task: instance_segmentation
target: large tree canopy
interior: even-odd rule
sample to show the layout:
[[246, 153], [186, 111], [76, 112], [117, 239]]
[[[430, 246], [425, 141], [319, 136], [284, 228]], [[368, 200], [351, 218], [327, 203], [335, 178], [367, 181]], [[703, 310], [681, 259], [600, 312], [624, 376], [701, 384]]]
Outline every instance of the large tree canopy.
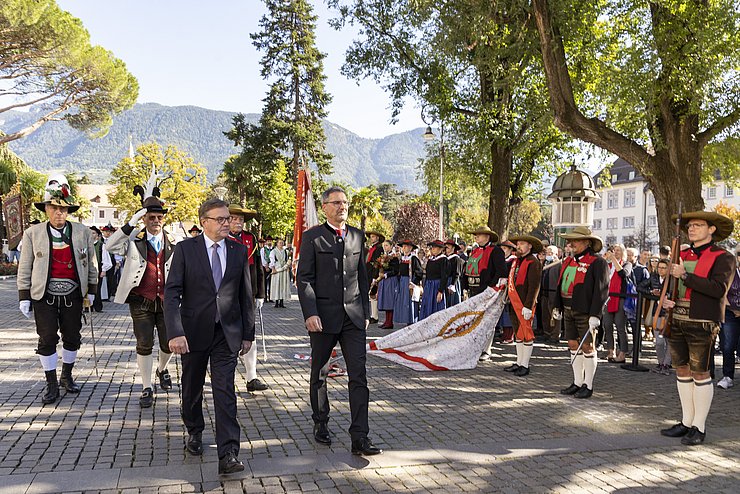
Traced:
[[557, 126], [575, 137], [594, 144], [628, 161], [646, 178], [656, 198], [660, 237], [664, 244], [672, 234], [671, 216], [682, 202], [684, 211], [702, 209], [701, 184], [704, 151], [710, 152], [708, 163], [713, 167], [724, 160], [723, 143], [736, 147], [728, 138], [737, 137], [740, 110], [740, 5], [734, 0], [532, 0], [552, 107]]
[[54, 120], [66, 120], [73, 128], [102, 135], [112, 125], [112, 116], [133, 106], [138, 96], [138, 82], [127, 70], [124, 63], [102, 47], [91, 45], [89, 35], [79, 20], [59, 8], [54, 0], [3, 0], [0, 5], [0, 114], [13, 109], [33, 107], [37, 110], [35, 120], [24, 128], [0, 136], [0, 143], [6, 143], [29, 135], [46, 122]]

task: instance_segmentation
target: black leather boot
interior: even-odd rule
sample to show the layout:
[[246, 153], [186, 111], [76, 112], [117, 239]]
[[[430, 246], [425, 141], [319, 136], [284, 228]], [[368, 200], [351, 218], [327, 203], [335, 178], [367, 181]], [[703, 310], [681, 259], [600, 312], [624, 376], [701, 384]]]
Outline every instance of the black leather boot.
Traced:
[[60, 394], [59, 387], [56, 370], [49, 371], [45, 371], [46, 379], [47, 383], [43, 390], [42, 397], [42, 404], [50, 404], [56, 402], [59, 398]]
[[63, 365], [60, 380], [60, 384], [64, 387], [66, 392], [75, 394], [80, 392], [80, 386], [75, 383], [73, 379], [72, 374], [73, 363], [63, 363]]

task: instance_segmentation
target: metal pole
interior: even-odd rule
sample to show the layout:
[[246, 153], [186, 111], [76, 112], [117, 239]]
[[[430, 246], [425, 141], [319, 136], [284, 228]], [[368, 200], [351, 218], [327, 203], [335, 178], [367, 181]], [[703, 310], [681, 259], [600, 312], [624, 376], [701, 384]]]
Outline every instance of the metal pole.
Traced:
[[642, 312], [644, 300], [641, 293], [638, 293], [637, 298], [635, 324], [633, 328], [633, 349], [632, 362], [629, 364], [625, 363], [621, 365], [621, 368], [626, 370], [638, 372], [646, 372], [650, 369], [639, 364], [639, 355], [641, 348], [641, 336], [642, 316]]
[[444, 230], [443, 207], [443, 180], [444, 158], [444, 127], [442, 122], [440, 129], [441, 133], [440, 138], [440, 173], [439, 196], [439, 236], [440, 240], [445, 241]]

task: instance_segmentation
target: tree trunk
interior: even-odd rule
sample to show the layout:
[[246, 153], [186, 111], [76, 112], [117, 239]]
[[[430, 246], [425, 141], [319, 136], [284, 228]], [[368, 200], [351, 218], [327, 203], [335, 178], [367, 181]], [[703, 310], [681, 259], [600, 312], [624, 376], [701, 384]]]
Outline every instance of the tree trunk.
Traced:
[[512, 150], [493, 142], [490, 147], [491, 158], [491, 173], [489, 177], [490, 190], [489, 191], [489, 199], [488, 222], [489, 227], [499, 234], [500, 239], [505, 239], [508, 232], [510, 179], [513, 160], [513, 155]]

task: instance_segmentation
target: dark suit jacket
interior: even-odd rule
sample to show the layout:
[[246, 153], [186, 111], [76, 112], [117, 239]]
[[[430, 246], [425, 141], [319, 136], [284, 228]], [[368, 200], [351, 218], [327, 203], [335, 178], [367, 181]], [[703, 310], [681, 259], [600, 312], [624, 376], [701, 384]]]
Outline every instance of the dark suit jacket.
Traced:
[[365, 262], [364, 233], [355, 227], [347, 226], [346, 238], [342, 239], [325, 223], [304, 232], [300, 249], [297, 276], [298, 292], [304, 319], [317, 315], [321, 318], [324, 333], [339, 333], [342, 329], [345, 312], [357, 327], [365, 330], [365, 320], [369, 319], [370, 311], [368, 294], [369, 290], [368, 276]]
[[216, 291], [204, 238], [200, 236], [186, 239], [176, 244], [169, 273], [166, 281], [164, 299], [164, 313], [168, 339], [172, 339], [179, 336], [186, 336], [190, 350], [205, 351], [213, 341], [217, 306], [220, 314], [220, 322], [225, 336], [231, 350], [237, 352], [241, 347], [242, 340], [254, 341], [255, 329], [255, 315], [250, 276], [245, 247], [235, 242], [226, 241], [226, 268], [218, 293]]

